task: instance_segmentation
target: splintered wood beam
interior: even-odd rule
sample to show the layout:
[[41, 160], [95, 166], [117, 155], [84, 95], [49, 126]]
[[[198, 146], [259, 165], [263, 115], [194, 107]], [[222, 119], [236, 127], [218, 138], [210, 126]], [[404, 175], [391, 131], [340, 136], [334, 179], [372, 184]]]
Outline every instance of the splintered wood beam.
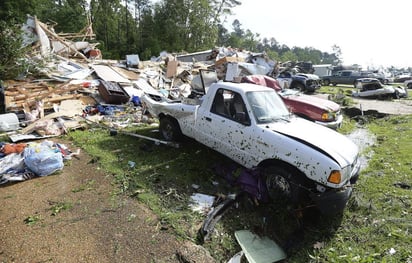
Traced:
[[57, 34], [49, 30], [46, 25], [39, 21], [37, 21], [37, 22], [44, 31], [55, 38], [60, 42], [67, 47], [72, 51], [75, 52], [75, 56], [78, 55], [86, 60], [88, 60], [88, 58], [80, 52], [65, 42], [65, 40], [57, 35]]

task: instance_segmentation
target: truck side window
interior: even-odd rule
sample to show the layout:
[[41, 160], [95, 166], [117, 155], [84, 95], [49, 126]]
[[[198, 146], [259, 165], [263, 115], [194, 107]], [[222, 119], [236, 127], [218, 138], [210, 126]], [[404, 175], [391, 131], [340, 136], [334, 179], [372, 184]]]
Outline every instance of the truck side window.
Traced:
[[250, 125], [250, 120], [248, 115], [247, 112], [245, 104], [240, 94], [236, 93], [233, 93], [232, 100], [231, 98], [229, 109], [231, 117], [234, 121], [239, 122], [246, 125]]
[[223, 116], [228, 117], [229, 115], [229, 114], [224, 101], [223, 89], [219, 89], [216, 93], [212, 104], [211, 111], [213, 113]]

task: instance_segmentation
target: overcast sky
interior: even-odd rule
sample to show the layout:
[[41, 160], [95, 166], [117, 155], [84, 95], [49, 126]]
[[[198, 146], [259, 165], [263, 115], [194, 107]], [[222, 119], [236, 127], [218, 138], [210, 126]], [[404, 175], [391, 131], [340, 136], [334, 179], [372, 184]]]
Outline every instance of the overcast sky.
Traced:
[[341, 49], [344, 64], [359, 64], [365, 67], [370, 66], [377, 68], [381, 66], [388, 67], [392, 66], [399, 67], [412, 67], [412, 9], [410, 0], [329, 0], [284, 0], [280, 1], [272, 0], [241, 0], [242, 4], [232, 9], [234, 16], [228, 17], [228, 29], [232, 31], [231, 23], [235, 18], [239, 20], [244, 30], [249, 29], [254, 33], [259, 33], [261, 37], [273, 37], [281, 44], [285, 44], [290, 47], [312, 47], [332, 54], [332, 46], [336, 43]]

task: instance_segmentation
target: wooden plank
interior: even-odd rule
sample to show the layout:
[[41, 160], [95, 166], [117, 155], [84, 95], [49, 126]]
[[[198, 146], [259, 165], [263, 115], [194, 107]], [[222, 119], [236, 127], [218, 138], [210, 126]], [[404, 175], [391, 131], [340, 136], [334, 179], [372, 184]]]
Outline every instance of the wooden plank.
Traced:
[[21, 130], [21, 134], [27, 134], [33, 132], [36, 128], [38, 123], [43, 121], [45, 120], [52, 119], [64, 116], [67, 117], [74, 117], [81, 114], [83, 109], [83, 103], [79, 100], [73, 100], [67, 99], [64, 101], [62, 101], [58, 112], [55, 112], [44, 116], [38, 120], [37, 120]]

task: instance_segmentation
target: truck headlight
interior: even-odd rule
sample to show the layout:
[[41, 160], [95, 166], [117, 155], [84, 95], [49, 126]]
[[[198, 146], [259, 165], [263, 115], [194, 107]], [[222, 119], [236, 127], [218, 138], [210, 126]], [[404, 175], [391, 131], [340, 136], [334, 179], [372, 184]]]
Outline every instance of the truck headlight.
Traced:
[[328, 178], [328, 182], [335, 184], [340, 184], [341, 182], [341, 172], [336, 170], [335, 170], [331, 172]]
[[336, 114], [332, 112], [326, 112], [322, 113], [322, 117], [321, 115], [322, 120], [326, 121], [330, 121], [335, 120]]

